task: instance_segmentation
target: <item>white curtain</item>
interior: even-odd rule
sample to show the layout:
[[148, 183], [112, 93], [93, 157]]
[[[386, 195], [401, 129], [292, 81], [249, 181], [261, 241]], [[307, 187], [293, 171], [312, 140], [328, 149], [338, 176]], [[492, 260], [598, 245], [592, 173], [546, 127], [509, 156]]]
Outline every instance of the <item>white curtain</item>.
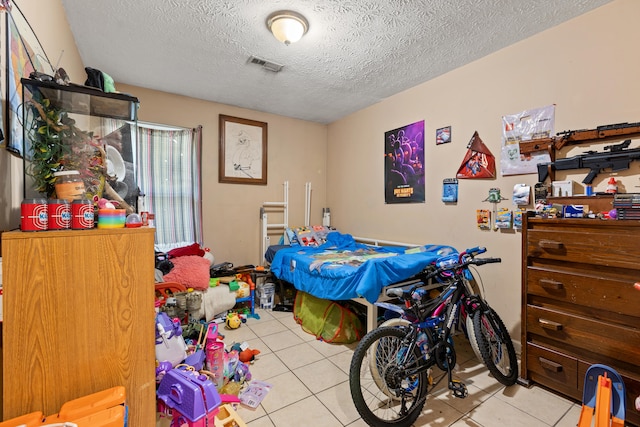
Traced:
[[196, 243], [202, 244], [201, 173], [201, 150], [202, 126], [193, 129], [173, 128], [139, 122], [137, 144], [137, 179], [139, 188], [144, 197], [145, 209], [154, 216], [156, 250], [162, 252]]

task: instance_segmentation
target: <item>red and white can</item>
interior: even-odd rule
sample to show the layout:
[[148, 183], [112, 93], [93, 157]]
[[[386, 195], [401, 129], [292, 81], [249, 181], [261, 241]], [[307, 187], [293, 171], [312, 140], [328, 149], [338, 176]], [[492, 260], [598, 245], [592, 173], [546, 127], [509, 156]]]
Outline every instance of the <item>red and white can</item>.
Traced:
[[24, 199], [21, 204], [21, 231], [46, 231], [48, 228], [47, 199]]
[[54, 230], [69, 229], [71, 225], [71, 207], [69, 202], [64, 199], [53, 199], [48, 201], [48, 230]]
[[94, 210], [92, 202], [87, 199], [76, 199], [71, 205], [71, 228], [75, 230], [84, 229], [90, 229], [94, 228]]

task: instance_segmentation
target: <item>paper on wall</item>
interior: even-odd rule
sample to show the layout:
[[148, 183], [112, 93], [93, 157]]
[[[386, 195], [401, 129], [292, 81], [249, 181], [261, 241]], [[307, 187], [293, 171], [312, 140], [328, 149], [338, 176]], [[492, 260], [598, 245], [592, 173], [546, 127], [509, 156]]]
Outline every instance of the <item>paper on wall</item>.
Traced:
[[555, 105], [551, 105], [543, 107], [527, 110], [514, 114], [502, 116], [502, 145], [500, 166], [502, 175], [512, 175], [537, 173], [537, 163], [547, 163], [551, 161], [549, 153], [545, 151], [536, 152], [528, 154], [520, 154], [519, 142], [543, 138], [548, 138], [554, 135]]

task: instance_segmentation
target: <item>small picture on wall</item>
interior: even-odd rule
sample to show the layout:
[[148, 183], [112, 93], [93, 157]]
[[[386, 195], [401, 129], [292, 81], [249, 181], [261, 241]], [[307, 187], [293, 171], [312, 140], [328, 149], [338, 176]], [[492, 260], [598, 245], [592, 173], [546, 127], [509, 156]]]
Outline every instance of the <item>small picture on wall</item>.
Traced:
[[436, 130], [436, 144], [439, 145], [451, 142], [451, 126], [447, 126], [447, 127], [440, 128]]
[[454, 203], [458, 201], [458, 180], [455, 178], [445, 178], [443, 181], [443, 186], [442, 201], [446, 203]]

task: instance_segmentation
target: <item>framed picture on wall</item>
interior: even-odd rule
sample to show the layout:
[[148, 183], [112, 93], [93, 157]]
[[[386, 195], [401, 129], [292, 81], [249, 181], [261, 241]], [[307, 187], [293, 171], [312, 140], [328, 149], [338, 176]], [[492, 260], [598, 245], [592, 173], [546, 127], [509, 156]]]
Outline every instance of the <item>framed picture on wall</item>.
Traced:
[[440, 128], [436, 130], [436, 144], [438, 145], [451, 142], [451, 126], [447, 126], [447, 127]]
[[6, 126], [6, 149], [20, 156], [28, 156], [31, 148], [28, 140], [23, 140], [22, 116], [23, 90], [21, 82], [21, 78], [30, 76], [32, 72], [37, 71], [53, 78], [55, 72], [35, 33], [17, 5], [12, 2], [1, 1], [2, 8], [7, 12], [5, 25], [7, 45], [6, 54], [8, 59], [7, 74], [7, 113], [5, 117], [7, 121]]
[[267, 185], [267, 135], [268, 127], [267, 123], [224, 115], [219, 115], [219, 183], [229, 183], [263, 185]]

